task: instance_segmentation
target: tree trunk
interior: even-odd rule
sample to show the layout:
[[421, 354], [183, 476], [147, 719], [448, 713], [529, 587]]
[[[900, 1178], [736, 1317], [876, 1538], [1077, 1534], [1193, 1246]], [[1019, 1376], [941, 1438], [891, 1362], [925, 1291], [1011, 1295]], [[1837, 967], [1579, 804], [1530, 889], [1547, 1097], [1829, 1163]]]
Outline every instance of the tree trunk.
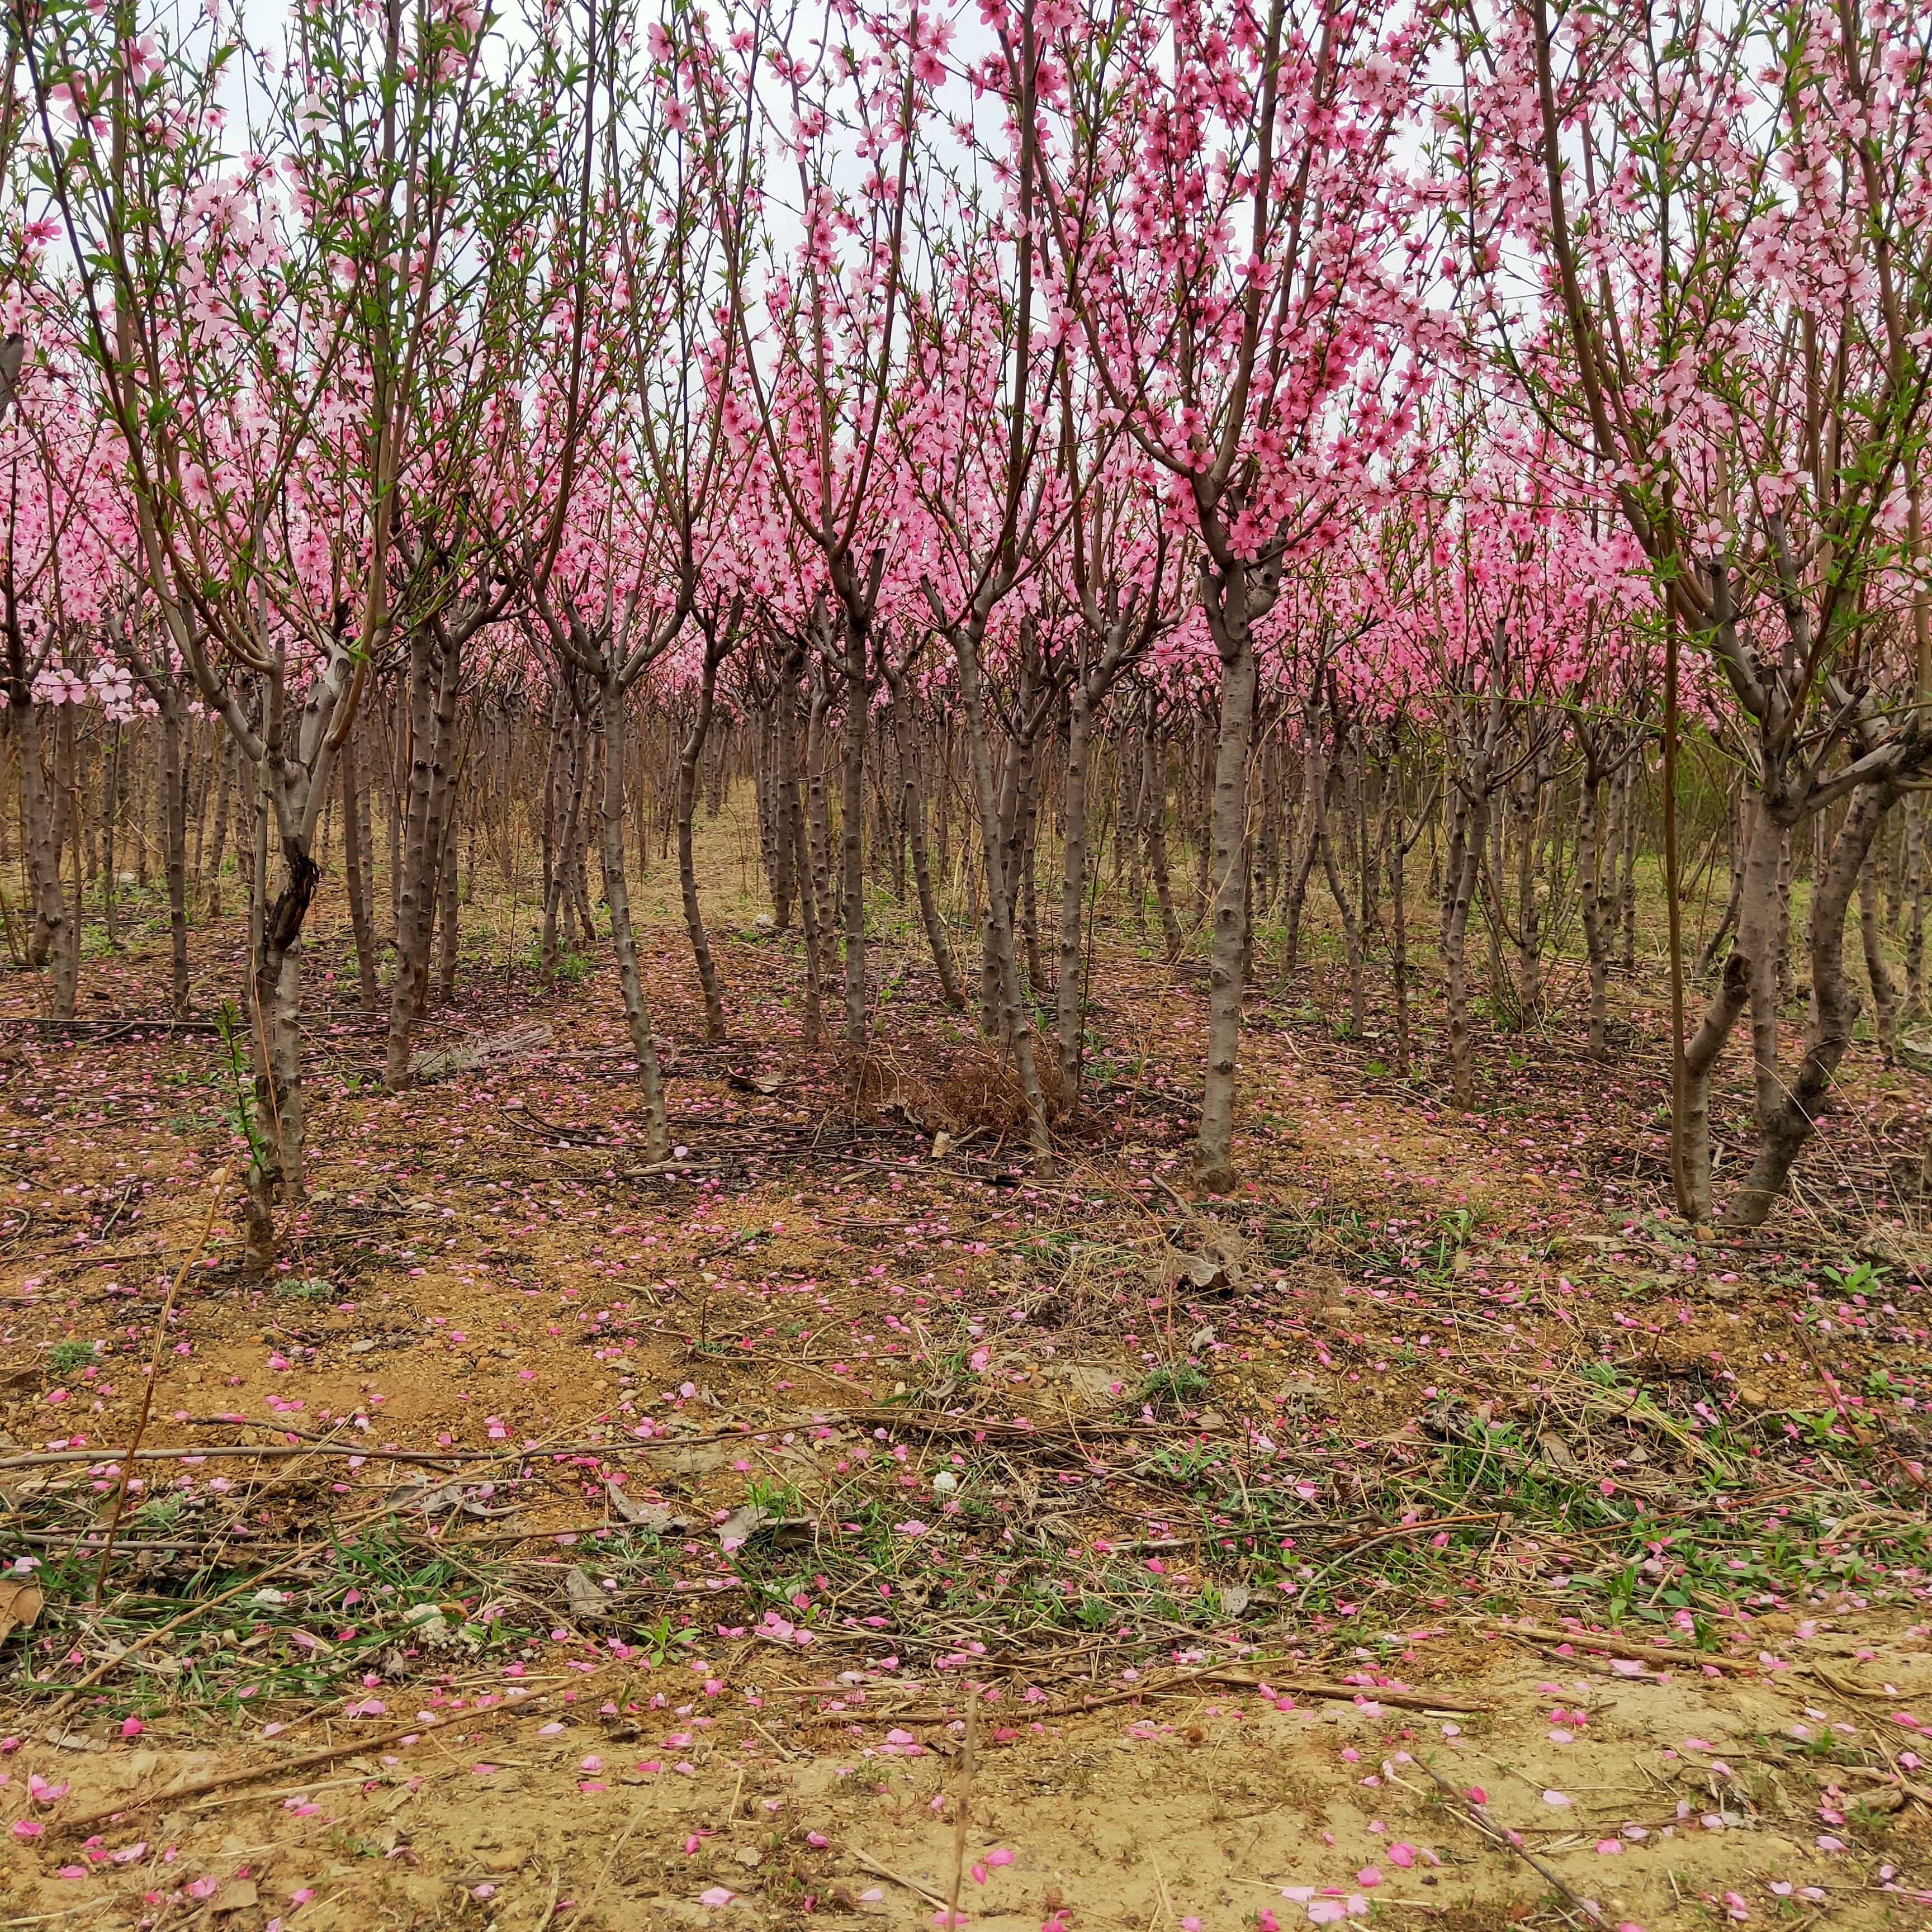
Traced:
[[54, 774], [55, 808], [59, 818], [56, 852], [65, 849], [71, 854], [70, 915], [61, 932], [61, 945], [50, 958], [55, 1018], [72, 1018], [75, 1012], [85, 900], [82, 876], [82, 830], [79, 823], [76, 706], [64, 705], [56, 711]]
[[1517, 998], [1519, 1030], [1527, 1031], [1540, 1016], [1542, 1001], [1540, 972], [1541, 922], [1537, 900], [1536, 860], [1542, 816], [1543, 789], [1538, 759], [1532, 761], [1521, 777], [1522, 791], [1518, 794], [1519, 841], [1517, 858], [1518, 902], [1516, 931], [1518, 955]]
[[1411, 1017], [1406, 924], [1405, 865], [1408, 845], [1403, 832], [1400, 770], [1390, 772], [1390, 782], [1396, 793], [1396, 806], [1389, 847], [1389, 878], [1392, 923], [1392, 961], [1396, 1034], [1396, 1071], [1398, 1077], [1406, 1082], [1411, 1072]]
[[1284, 926], [1281, 976], [1286, 983], [1298, 969], [1302, 922], [1306, 902], [1307, 886], [1318, 851], [1316, 831], [1316, 788], [1326, 784], [1326, 762], [1316, 737], [1316, 721], [1311, 717], [1301, 762], [1302, 794], [1296, 831], [1289, 855], [1284, 893]]
[[220, 730], [212, 754], [217, 762], [216, 805], [211, 856], [204, 897], [209, 918], [218, 920], [222, 916], [222, 880], [230, 826], [234, 766], [240, 754], [225, 729]]
[[357, 754], [357, 731], [352, 729], [340, 747], [340, 759], [343, 801], [345, 878], [357, 963], [358, 1006], [364, 1013], [379, 1010], [380, 994], [376, 970], [374, 936], [364, 861], [364, 844], [368, 831], [364, 808], [366, 793], [360, 779]]
[[1036, 1174], [1050, 1179], [1055, 1169], [1044, 1097], [1038, 1076], [1029, 1012], [1020, 985], [1009, 892], [1002, 863], [999, 805], [994, 790], [978, 660], [979, 640], [962, 630], [952, 638], [959, 670], [962, 706], [966, 719], [968, 754], [986, 870], [988, 944], [997, 963], [1001, 1003], [1000, 1030], [1011, 1046], [1028, 1112]]
[[390, 1012], [386, 1059], [386, 1083], [394, 1091], [407, 1087], [412, 1022], [426, 999], [431, 943], [441, 877], [443, 842], [454, 782], [452, 761], [460, 669], [458, 650], [452, 643], [439, 644], [428, 626], [421, 626], [411, 636], [409, 655], [408, 718], [412, 749], [401, 890], [398, 904], [396, 964], [390, 989]]
[[698, 792], [700, 760], [705, 749], [714, 709], [718, 659], [708, 646], [704, 656], [698, 704], [691, 730], [680, 746], [677, 783], [677, 853], [683, 916], [701, 983], [705, 1012], [705, 1035], [707, 1045], [722, 1045], [726, 1039], [726, 1028], [717, 972], [702, 917], [695, 876], [693, 823]]
[[160, 785], [162, 806], [165, 878], [169, 902], [170, 950], [170, 1010], [176, 1018], [188, 1016], [189, 996], [187, 903], [187, 836], [182, 709], [178, 695], [171, 688], [165, 692], [160, 705]]
[[848, 622], [842, 795], [841, 865], [844, 941], [844, 982], [846, 1046], [853, 1058], [850, 1074], [855, 1084], [861, 1076], [862, 1059], [868, 1044], [867, 971], [863, 862], [866, 758], [869, 712], [868, 652], [866, 637]]
[[1874, 1033], [1885, 1066], [1894, 1064], [1896, 1049], [1896, 1000], [1894, 990], [1884, 954], [1879, 915], [1876, 850], [1869, 847], [1859, 872], [1858, 887], [1862, 946], [1874, 1007]]
[[1084, 1003], [1082, 938], [1088, 866], [1088, 800], [1092, 716], [1091, 700], [1083, 679], [1076, 679], [1070, 697], [1068, 746], [1064, 807], [1065, 819], [1058, 938], [1056, 999], [1057, 1037], [1062, 1101], [1070, 1123], [1078, 1118]]
[[453, 782], [450, 807], [442, 830], [436, 918], [438, 935], [436, 979], [437, 1004], [444, 1010], [454, 1004], [460, 953], [460, 928], [459, 862], [460, 801]]
[[1349, 977], [1352, 1037], [1360, 1039], [1366, 1027], [1366, 1008], [1361, 932], [1335, 858], [1329, 828], [1324, 787], [1316, 796], [1315, 837], [1330, 892], [1342, 921], [1346, 956]]
[[26, 868], [33, 910], [27, 955], [30, 965], [49, 970], [52, 1016], [64, 1019], [73, 1018], [77, 985], [78, 953], [77, 914], [70, 908], [62, 874], [62, 831], [67, 818], [59, 784], [62, 706], [54, 712], [54, 768], [50, 776], [43, 751], [42, 735], [47, 708], [30, 700], [14, 710], [20, 745]]
[[1216, 644], [1222, 664], [1220, 718], [1215, 759], [1213, 822], [1214, 921], [1210, 956], [1208, 1041], [1198, 1158], [1200, 1183], [1213, 1192], [1228, 1194], [1234, 1185], [1232, 1141], [1244, 986], [1240, 970], [1246, 938], [1245, 862], [1246, 793], [1258, 671], [1252, 635], [1244, 610]]
[[815, 895], [812, 886], [804, 815], [799, 794], [796, 699], [800, 655], [795, 650], [788, 653], [782, 665], [776, 730], [778, 836], [784, 878], [788, 887], [796, 887], [804, 932], [805, 997], [802, 1038], [807, 1047], [817, 1045], [822, 1030], [822, 1005], [819, 976], [819, 952]]
[[100, 840], [102, 850], [100, 878], [103, 919], [106, 942], [111, 950], [118, 950], [116, 833], [119, 817], [124, 727], [111, 723], [102, 756], [103, 778]]
[[1752, 1168], [1728, 1206], [1725, 1219], [1731, 1226], [1762, 1226], [1822, 1111], [1834, 1071], [1852, 1040], [1860, 1002], [1843, 968], [1844, 928], [1850, 899], [1874, 838], [1897, 794], [1890, 782], [1863, 783], [1855, 788], [1821, 877], [1814, 879], [1810, 932], [1812, 998], [1803, 1062], [1789, 1089], [1772, 1088], [1772, 1105], [1759, 1108], [1760, 1147]]
[[822, 674], [814, 667], [811, 681], [806, 737], [806, 786], [809, 810], [807, 824], [810, 888], [814, 904], [818, 944], [818, 973], [821, 994], [836, 976], [836, 927], [830, 876], [831, 836], [824, 742], [829, 696]]
[[1906, 930], [1905, 998], [1907, 1013], [1916, 1019], [1925, 1010], [1924, 932], [1924, 908], [1925, 866], [1922, 796], [1916, 790], [1906, 793], [1904, 804], [1907, 906]]
[[1622, 921], [1622, 969], [1627, 975], [1635, 971], [1636, 891], [1635, 874], [1637, 850], [1642, 754], [1640, 751], [1630, 759], [1624, 767], [1624, 808], [1622, 828], [1622, 852], [1619, 881]]
[[1730, 877], [1726, 903], [1719, 922], [1701, 952], [1696, 970], [1698, 976], [1707, 976], [1714, 968], [1723, 946], [1736, 924], [1743, 886], [1744, 847], [1748, 835], [1746, 823], [1746, 806], [1741, 783], [1735, 786], [1726, 808], [1729, 821]]
[[544, 974], [554, 976], [557, 966], [560, 915], [562, 909], [563, 872], [560, 826], [566, 734], [571, 725], [571, 714], [564, 709], [565, 694], [560, 689], [553, 693], [557, 714], [552, 724], [546, 763], [539, 831], [542, 904], [538, 956]]
[[1607, 1060], [1607, 982], [1610, 958], [1601, 883], [1605, 859], [1600, 818], [1602, 781], [1593, 755], [1587, 752], [1580, 794], [1577, 868], [1580, 918], [1585, 944], [1588, 986], [1588, 1052], [1597, 1060]]
[[661, 1070], [641, 984], [628, 896], [623, 842], [625, 718], [624, 694], [614, 677], [604, 680], [602, 692], [604, 764], [598, 814], [599, 844], [604, 892], [627, 1024], [639, 1069], [646, 1119], [647, 1161], [656, 1165], [671, 1157], [667, 1109]]
[[940, 982], [944, 1003], [953, 1011], [964, 1012], [967, 1000], [938, 906], [926, 842], [920, 781], [922, 765], [920, 736], [903, 668], [889, 664], [886, 669], [892, 723], [902, 784], [902, 816], [910, 844], [914, 881], [922, 924]]
[[1446, 869], [1444, 929], [1442, 947], [1448, 1007], [1448, 1034], [1452, 1087], [1457, 1106], [1466, 1113], [1474, 1108], [1474, 1079], [1468, 1018], [1466, 962], [1466, 927], [1487, 832], [1487, 798], [1467, 802], [1450, 842]]
[[1018, 851], [1020, 922], [1026, 950], [1028, 986], [1035, 1002], [1045, 1001], [1050, 992], [1040, 942], [1035, 866], [1040, 820], [1040, 792], [1044, 774], [1037, 737], [1030, 748], [1020, 816]]
[[1741, 951], [1727, 956], [1718, 987], [1696, 1033], [1686, 1044], [1684, 1057], [1684, 1118], [1680, 1133], [1680, 1168], [1687, 1212], [1694, 1226], [1708, 1224], [1712, 1218], [1712, 1155], [1710, 1138], [1710, 1086], [1712, 1073], [1726, 1041], [1749, 1000], [1752, 964]]
[[1150, 706], [1142, 742], [1142, 780], [1140, 796], [1149, 868], [1154, 884], [1162, 932], [1163, 958], [1170, 968], [1179, 962], [1184, 943], [1174, 905], [1166, 836], [1166, 794], [1165, 757], [1156, 736], [1154, 713]]

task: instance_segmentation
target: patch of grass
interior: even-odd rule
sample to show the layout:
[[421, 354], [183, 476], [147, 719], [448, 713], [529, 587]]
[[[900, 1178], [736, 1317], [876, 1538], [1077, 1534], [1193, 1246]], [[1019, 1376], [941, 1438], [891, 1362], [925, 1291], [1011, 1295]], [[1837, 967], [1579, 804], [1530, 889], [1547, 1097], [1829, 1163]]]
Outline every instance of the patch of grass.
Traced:
[[1211, 1385], [1205, 1372], [1190, 1361], [1158, 1366], [1144, 1378], [1137, 1396], [1145, 1405], [1158, 1408], [1177, 1408], [1198, 1403], [1208, 1396]]

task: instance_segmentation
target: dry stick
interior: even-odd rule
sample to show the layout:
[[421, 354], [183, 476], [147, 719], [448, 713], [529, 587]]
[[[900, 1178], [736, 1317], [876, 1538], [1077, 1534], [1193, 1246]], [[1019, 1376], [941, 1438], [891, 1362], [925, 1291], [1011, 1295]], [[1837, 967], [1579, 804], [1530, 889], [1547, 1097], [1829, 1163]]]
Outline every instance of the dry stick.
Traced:
[[553, 1866], [551, 1872], [551, 1882], [549, 1898], [536, 1924], [536, 1932], [544, 1932], [554, 1920], [560, 1886], [560, 1868]]
[[933, 1892], [888, 1868], [860, 1850], [848, 1846], [850, 1854], [855, 1862], [876, 1875], [884, 1877], [941, 1910], [946, 1910], [945, 1902]]
[[149, 1420], [163, 1350], [167, 1342], [167, 1322], [186, 1274], [206, 1247], [218, 1208], [230, 1174], [232, 1163], [224, 1162], [212, 1177], [208, 1208], [197, 1241], [174, 1276], [157, 1321], [153, 1347], [138, 1419], [122, 1465], [92, 1597], [96, 1607], [100, 1604], [116, 1536], [124, 1509], [134, 1461]]
[[1640, 1661], [1711, 1666], [1721, 1671], [1754, 1672], [1762, 1668], [1756, 1661], [1675, 1647], [1642, 1645], [1604, 1633], [1556, 1630], [1525, 1624], [1498, 1626], [1496, 1634], [1518, 1637], [1536, 1642], [1594, 1649], [1612, 1656]]
[[[1137, 1684], [1128, 1689], [1034, 1711], [1031, 1714], [1041, 1721], [1076, 1717], [1113, 1706], [1157, 1696], [1180, 1694], [1196, 1683], [1219, 1683], [1237, 1688], [1256, 1688], [1259, 1680], [1233, 1673], [1222, 1666], [1190, 1672], [1160, 1684]], [[1290, 1680], [1276, 1687], [1284, 1693], [1340, 1701], [1369, 1701], [1396, 1708], [1460, 1715], [1484, 1714], [1486, 1706], [1423, 1694]], [[841, 1720], [864, 1724], [938, 1723], [953, 1716], [951, 1708], [899, 1708], [877, 1712], [849, 1711], [840, 1714]]]
[[[216, 1790], [322, 1766], [408, 1737], [428, 1736], [454, 1722], [453, 1718], [439, 1723], [421, 1720], [276, 1762], [193, 1780], [142, 1796], [121, 1799], [114, 1804], [57, 1822], [62, 1832], [92, 1826], [160, 1802], [198, 1797]], [[543, 1711], [548, 1700], [544, 1696], [533, 1697], [460, 1714], [466, 1730], [473, 1730], [479, 1723], [506, 1715], [523, 1716]], [[577, 1680], [577, 1688], [591, 1682], [620, 1666], [611, 1663]]]
[[[1277, 1687], [1284, 1694], [1321, 1699], [1367, 1702], [1430, 1713], [1442, 1712], [1457, 1714], [1479, 1714], [1487, 1712], [1488, 1706], [1458, 1699], [1378, 1687], [1357, 1687], [1319, 1682], [1287, 1680]], [[1258, 1688], [1258, 1680], [1225, 1672], [1208, 1673], [1204, 1681], [1244, 1688]]]
[[1516, 1837], [1497, 1826], [1424, 1760], [1414, 1760], [1444, 1792], [1456, 1800], [1465, 1816], [1490, 1842], [1521, 1856], [1538, 1874], [1576, 1910], [1595, 1924], [1603, 1923], [1600, 1910], [1580, 1898], [1546, 1863], [1516, 1840]]
[[[403, 1462], [444, 1469], [452, 1462], [504, 1460], [502, 1452], [441, 1450], [433, 1452], [380, 1449], [365, 1444], [312, 1442], [298, 1444], [193, 1444], [170, 1448], [140, 1449], [127, 1456], [128, 1461], [164, 1461], [190, 1459], [284, 1458], [320, 1454], [364, 1458], [373, 1462]], [[32, 1467], [109, 1463], [114, 1460], [114, 1451], [79, 1450], [44, 1452], [0, 1459], [0, 1471]], [[549, 1452], [519, 1451], [522, 1454]]]
[[[1152, 1696], [1178, 1694], [1187, 1687], [1204, 1682], [1222, 1683], [1237, 1688], [1258, 1688], [1259, 1680], [1246, 1674], [1246, 1670], [1292, 1663], [1292, 1659], [1280, 1658], [1210, 1665], [1182, 1672], [1157, 1684], [1137, 1684], [1123, 1690], [1037, 1710], [1033, 1714], [1042, 1720], [1082, 1715], [1089, 1712]], [[1284, 1693], [1340, 1701], [1379, 1702], [1394, 1708], [1478, 1715], [1488, 1710], [1486, 1705], [1417, 1691], [1289, 1678], [1276, 1687]], [[954, 1715], [951, 1709], [900, 1707], [889, 1710], [842, 1712], [842, 1721], [865, 1724], [943, 1721]], [[765, 1687], [764, 1695], [833, 1696], [845, 1687], [778, 1684]]]
[[958, 1910], [959, 1893], [963, 1875], [968, 1829], [979, 1699], [984, 1687], [968, 1682], [968, 1700], [964, 1739], [962, 1755], [960, 1782], [955, 1817], [955, 1856], [946, 1908], [947, 1932], [964, 1923]]

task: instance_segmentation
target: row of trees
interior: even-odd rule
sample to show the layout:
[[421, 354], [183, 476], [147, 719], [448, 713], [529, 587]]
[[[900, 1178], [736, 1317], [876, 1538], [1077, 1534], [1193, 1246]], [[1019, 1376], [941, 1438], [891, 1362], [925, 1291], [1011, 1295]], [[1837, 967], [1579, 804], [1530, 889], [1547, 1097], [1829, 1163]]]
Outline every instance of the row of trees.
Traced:
[[[1618, 909], [1633, 878], [1634, 775], [1654, 746], [1678, 1044], [1672, 1059], [1678, 1205], [1712, 1214], [1708, 1088], [1728, 1036], [1748, 1012], [1759, 1148], [1726, 1212], [1761, 1221], [1812, 1127], [1859, 1005], [1843, 962], [1845, 916], [1879, 840], [1932, 760], [1932, 677], [1922, 542], [1929, 176], [1926, 26], [1904, 7], [1684, 1], [1638, 16], [1551, 13], [1546, 0], [1450, 8], [987, 1], [960, 18], [843, 0], [822, 16], [583, 2], [510, 20], [464, 0], [299, 4], [264, 47], [218, 1], [192, 22], [135, 0], [14, 0], [1, 100], [8, 200], [8, 523], [1, 560], [9, 718], [19, 750], [34, 940], [51, 961], [62, 938], [62, 715], [91, 688], [121, 710], [152, 712], [170, 825], [185, 817], [198, 720], [218, 720], [259, 832], [250, 901], [263, 1201], [301, 1187], [300, 938], [318, 881], [322, 817], [341, 800], [344, 861], [365, 986], [374, 968], [373, 831], [362, 805], [380, 768], [394, 808], [388, 1077], [406, 1080], [485, 689], [538, 692], [551, 723], [540, 764], [547, 919], [590, 917], [592, 844], [656, 1156], [669, 1135], [627, 889], [626, 818], [638, 797], [668, 795], [709, 1026], [724, 1023], [687, 853], [707, 743], [728, 722], [756, 777], [774, 916], [802, 926], [812, 1023], [834, 1027], [857, 1078], [872, 1030], [865, 833], [869, 804], [901, 827], [943, 998], [973, 1004], [938, 914], [926, 832], [953, 746], [978, 884], [980, 1016], [1025, 1093], [1034, 1160], [1053, 1161], [1048, 1089], [1078, 1066], [1083, 908], [1102, 857], [1146, 865], [1173, 945], [1169, 785], [1204, 855], [1209, 976], [1198, 1164], [1207, 1186], [1231, 1186], [1238, 1055], [1262, 894], [1292, 930], [1316, 869], [1339, 910], [1357, 1014], [1376, 908], [1426, 827], [1435, 841], [1450, 1061], [1470, 1092], [1466, 940], [1472, 910], [1520, 961], [1519, 993], [1532, 1008], [1552, 901], [1536, 881], [1569, 853], [1600, 1047]], [[1686, 1013], [1678, 764], [1687, 716], [1732, 763], [1731, 934], [1707, 1010]], [[1811, 1018], [1795, 1073], [1778, 1060], [1793, 844], [1828, 826], [1807, 922]], [[1168, 720], [1206, 716], [1199, 768], [1182, 770]], [[1134, 835], [1096, 836], [1096, 777]], [[1916, 818], [1902, 836], [1915, 908], [1923, 872]], [[1056, 859], [1042, 939], [1034, 854]], [[1050, 986], [1055, 1040], [1036, 1042], [1034, 1001]], [[1575, 800], [1574, 841], [1556, 836], [1550, 807]]]

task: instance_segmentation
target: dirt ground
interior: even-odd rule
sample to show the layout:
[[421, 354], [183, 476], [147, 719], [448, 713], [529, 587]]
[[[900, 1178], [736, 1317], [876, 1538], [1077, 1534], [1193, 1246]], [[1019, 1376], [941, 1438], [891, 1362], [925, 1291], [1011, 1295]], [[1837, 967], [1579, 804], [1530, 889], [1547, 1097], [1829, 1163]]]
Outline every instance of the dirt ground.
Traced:
[[[1322, 976], [1254, 1009], [1238, 1198], [1198, 1202], [1186, 1178], [1203, 991], [1118, 934], [1101, 954], [1089, 1105], [1050, 1187], [1022, 1171], [1010, 1095], [964, 1025], [937, 1014], [912, 935], [882, 920], [879, 1053], [855, 1107], [835, 1054], [801, 1043], [794, 952], [732, 899], [716, 939], [734, 1038], [708, 1051], [678, 932], [652, 930], [651, 982], [682, 1169], [649, 1174], [613, 976], [594, 968], [549, 983], [483, 918], [458, 1010], [424, 1029], [429, 1078], [400, 1096], [380, 1087], [380, 1028], [356, 1011], [338, 908], [317, 914], [307, 1042], [315, 1171], [276, 1279], [246, 1277], [232, 1206], [209, 1183], [237, 1148], [226, 1052], [208, 1033], [160, 1033], [161, 945], [89, 962], [87, 1029], [38, 1028], [20, 975], [1, 1127], [0, 1618], [0, 1924], [303, 1928], [944, 1922], [952, 1883], [974, 1924], [1197, 1929], [1430, 1918], [1446, 1925], [1932, 1924], [1931, 1778], [1912, 1745], [1932, 1715], [1924, 1512], [1931, 1260], [1911, 1189], [1925, 1125], [1925, 1083], [1866, 1054], [1790, 1212], [1752, 1240], [1703, 1241], [1660, 1216], [1656, 988], [1620, 988], [1625, 1054], [1608, 1070], [1583, 1060], [1562, 992], [1540, 1032], [1491, 1040], [1480, 1118], [1387, 1072], [1388, 1039], [1338, 1040]], [[102, 1591], [102, 1547], [150, 1363], [152, 1421]], [[199, 1012], [237, 980], [233, 923], [196, 935]]]
[[[664, 1925], [870, 1917], [902, 1925], [932, 1923], [951, 1886], [960, 1793], [965, 1792], [964, 1910], [976, 1924], [1216, 1925], [1306, 1922], [1330, 1900], [1386, 1920], [1412, 1912], [1467, 1928], [1545, 1919], [1550, 1873], [1612, 1922], [1670, 1927], [1812, 1917], [1834, 1926], [1904, 1926], [1928, 1922], [1906, 1877], [1924, 1844], [1894, 1814], [1880, 1835], [1901, 1842], [1870, 1863], [1828, 1850], [1831, 1816], [1886, 1788], [1819, 1772], [1808, 1746], [1834, 1729], [1899, 1745], [1888, 1703], [1844, 1698], [1808, 1674], [1814, 1656], [1925, 1710], [1932, 1680], [1920, 1631], [1822, 1632], [1765, 1678], [1678, 1667], [1619, 1676], [1601, 1658], [1550, 1654], [1459, 1621], [1348, 1663], [1472, 1709], [1450, 1718], [1297, 1693], [1298, 1666], [1244, 1664], [1272, 1693], [1205, 1684], [1057, 1722], [1013, 1716], [980, 1735], [968, 1783], [953, 1725], [799, 1712], [770, 1665], [752, 1660], [721, 1682], [706, 1661], [611, 1670], [574, 1690], [532, 1690], [514, 1718], [445, 1718], [414, 1748], [370, 1748], [301, 1780], [266, 1774], [271, 1790], [155, 1804], [46, 1853], [16, 1844], [5, 1897], [13, 1924], [47, 1912], [160, 1924], [202, 1914], [232, 1926], [274, 1918], [320, 1932], [392, 1924]], [[80, 1754], [25, 1746], [11, 1759], [16, 1784], [36, 1768], [90, 1810], [230, 1764], [236, 1745], [194, 1750], [142, 1738]], [[903, 1696], [901, 1678], [867, 1684], [866, 1702]], [[291, 1750], [344, 1728], [310, 1722]], [[1543, 1869], [1494, 1842], [1513, 1832]]]

